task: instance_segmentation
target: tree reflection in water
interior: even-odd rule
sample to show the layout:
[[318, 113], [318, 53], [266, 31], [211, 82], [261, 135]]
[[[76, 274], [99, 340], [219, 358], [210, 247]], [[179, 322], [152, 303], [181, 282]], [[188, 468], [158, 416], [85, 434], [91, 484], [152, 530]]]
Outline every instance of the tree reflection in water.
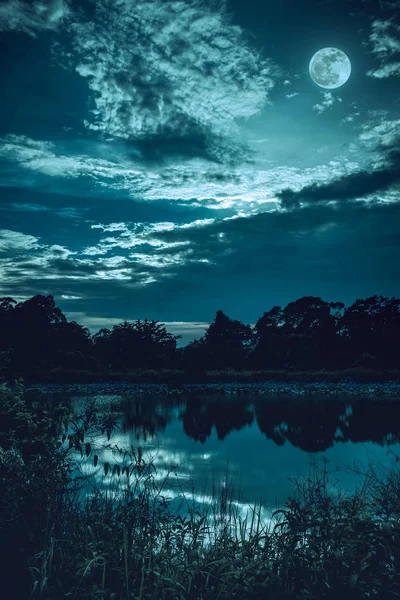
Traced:
[[285, 398], [268, 399], [251, 396], [230, 398], [218, 396], [191, 395], [186, 398], [158, 397], [144, 396], [132, 398], [126, 397], [121, 406], [124, 415], [123, 426], [124, 431], [133, 431], [139, 440], [154, 436], [159, 432], [165, 431], [167, 424], [177, 419], [181, 419], [185, 434], [193, 440], [203, 443], [210, 437], [214, 426], [219, 440], [223, 440], [234, 430], [239, 430], [256, 422], [260, 431], [277, 445], [288, 443], [307, 452], [323, 452], [337, 443], [348, 441], [355, 442], [373, 442], [384, 446], [400, 442], [400, 403], [392, 399], [354, 399], [345, 402], [335, 399], [314, 397], [297, 399]]

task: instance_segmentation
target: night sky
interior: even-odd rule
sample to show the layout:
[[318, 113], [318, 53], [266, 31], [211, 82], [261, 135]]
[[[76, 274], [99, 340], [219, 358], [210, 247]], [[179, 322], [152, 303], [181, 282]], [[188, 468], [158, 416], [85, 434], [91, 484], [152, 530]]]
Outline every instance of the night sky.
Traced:
[[[400, 296], [400, 0], [230, 0], [226, 1], [186, 0], [0, 0], [0, 294], [22, 301], [36, 294], [52, 294], [68, 318], [89, 327], [92, 333], [123, 320], [155, 319], [165, 323], [169, 332], [183, 335], [180, 345], [200, 336], [220, 308], [230, 317], [253, 325], [262, 312], [309, 294], [347, 303], [372, 295]], [[330, 90], [318, 86], [309, 75], [309, 61], [318, 50], [327, 47], [340, 48], [351, 60], [352, 74], [343, 86]]]

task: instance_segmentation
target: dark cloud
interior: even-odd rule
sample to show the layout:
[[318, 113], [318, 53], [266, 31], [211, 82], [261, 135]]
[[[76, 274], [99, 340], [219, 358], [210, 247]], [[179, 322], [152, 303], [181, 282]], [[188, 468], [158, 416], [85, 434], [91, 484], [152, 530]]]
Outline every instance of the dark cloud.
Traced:
[[386, 191], [400, 182], [400, 152], [396, 151], [391, 151], [387, 156], [388, 166], [384, 168], [368, 171], [366, 170], [350, 174], [333, 181], [327, 184], [314, 184], [304, 187], [298, 191], [294, 191], [290, 189], [285, 189], [278, 194], [282, 207], [286, 209], [290, 209], [302, 203], [324, 202], [333, 200], [340, 201], [360, 199], [372, 194]]
[[163, 127], [153, 134], [151, 133], [142, 139], [131, 139], [127, 145], [127, 155], [135, 164], [139, 161], [145, 163], [173, 163], [180, 159], [202, 158], [209, 161], [226, 165], [229, 164], [234, 165], [245, 160], [250, 160], [253, 154], [250, 148], [245, 144], [213, 134], [205, 127], [195, 122], [190, 122], [182, 116], [182, 122], [173, 128]]

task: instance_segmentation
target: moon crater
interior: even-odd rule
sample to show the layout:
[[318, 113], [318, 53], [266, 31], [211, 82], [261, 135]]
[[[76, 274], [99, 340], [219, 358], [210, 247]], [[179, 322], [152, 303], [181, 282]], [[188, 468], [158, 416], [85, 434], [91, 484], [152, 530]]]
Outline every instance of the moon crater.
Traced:
[[329, 47], [322, 49], [315, 53], [310, 62], [309, 67], [310, 75], [314, 82], [321, 87], [328, 89], [332, 89], [340, 87], [349, 79], [351, 72], [351, 64], [349, 59], [344, 52], [336, 48]]

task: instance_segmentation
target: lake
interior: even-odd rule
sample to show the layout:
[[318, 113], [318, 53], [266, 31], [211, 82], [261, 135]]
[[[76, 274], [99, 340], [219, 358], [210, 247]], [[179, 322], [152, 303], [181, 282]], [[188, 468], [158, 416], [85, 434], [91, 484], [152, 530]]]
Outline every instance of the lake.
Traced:
[[81, 415], [90, 404], [94, 404], [101, 420], [111, 415], [116, 423], [108, 441], [106, 433], [89, 436], [93, 452], [99, 456], [98, 467], [93, 466], [93, 457], [78, 457], [79, 469], [86, 474], [92, 474], [97, 484], [113, 487], [118, 477], [110, 474], [105, 478], [102, 466], [105, 462], [122, 464], [121, 457], [115, 449], [143, 448], [144, 457], [149, 452], [156, 468], [154, 476], [163, 486], [163, 495], [178, 502], [184, 492], [200, 504], [211, 502], [213, 484], [218, 488], [226, 479], [226, 472], [240, 494], [240, 500], [237, 505], [244, 514], [249, 506], [261, 501], [267, 511], [281, 507], [294, 492], [293, 478], [308, 475], [311, 461], [326, 462], [333, 490], [352, 491], [363, 480], [350, 469], [362, 470], [371, 461], [379, 470], [396, 464], [396, 456], [400, 454], [400, 400], [393, 398], [356, 398], [261, 396], [249, 393], [232, 396], [217, 394], [186, 394], [138, 393], [137, 389], [114, 393], [85, 393], [85, 386], [80, 386], [79, 393], [65, 387], [63, 392], [51, 392], [55, 399], [60, 393], [71, 397], [74, 415]]

